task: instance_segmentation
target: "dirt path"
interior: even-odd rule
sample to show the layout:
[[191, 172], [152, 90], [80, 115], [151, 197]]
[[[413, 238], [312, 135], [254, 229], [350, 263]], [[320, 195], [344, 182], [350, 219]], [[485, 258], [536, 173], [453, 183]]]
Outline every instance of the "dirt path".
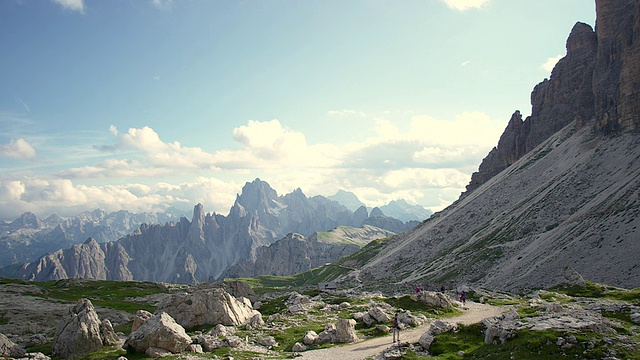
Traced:
[[[386, 336], [375, 338], [368, 340], [342, 346], [338, 346], [325, 349], [313, 350], [301, 353], [299, 359], [310, 360], [341, 359], [339, 360], [360, 360], [376, 356], [392, 345], [392, 338], [390, 334]], [[479, 322], [485, 318], [499, 315], [506, 310], [504, 307], [499, 307], [472, 302], [469, 302], [461, 309], [465, 312], [459, 316], [442, 320], [452, 323], [465, 324], [465, 325]], [[402, 342], [414, 343], [418, 341], [421, 335], [425, 333], [430, 325], [430, 321], [421, 326], [400, 332]]]

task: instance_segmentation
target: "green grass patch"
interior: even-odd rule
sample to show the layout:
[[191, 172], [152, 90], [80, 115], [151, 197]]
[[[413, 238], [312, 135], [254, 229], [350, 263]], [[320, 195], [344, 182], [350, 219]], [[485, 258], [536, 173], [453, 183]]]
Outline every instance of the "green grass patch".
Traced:
[[119, 281], [91, 280], [66, 279], [66, 280], [51, 281], [39, 283], [31, 283], [43, 289], [43, 293], [33, 293], [34, 296], [71, 302], [75, 302], [82, 298], [87, 298], [95, 305], [134, 313], [139, 310], [146, 310], [150, 312], [154, 312], [156, 307], [147, 303], [131, 301], [130, 299], [160, 293], [165, 293], [167, 290], [158, 283], [130, 281], [125, 282]]
[[624, 289], [607, 286], [587, 281], [586, 281], [584, 286], [580, 286], [576, 285], [572, 286], [561, 286], [552, 288], [551, 290], [574, 297], [603, 298], [631, 302], [636, 304], [640, 304], [640, 288], [629, 289]]
[[439, 359], [459, 359], [458, 352], [463, 350], [465, 354], [473, 352], [484, 345], [484, 340], [483, 327], [480, 323], [467, 326], [463, 325], [459, 325], [457, 332], [450, 331], [437, 335], [429, 350], [430, 354], [434, 355]]
[[385, 302], [394, 307], [410, 311], [413, 313], [423, 314], [429, 317], [451, 317], [461, 315], [463, 311], [453, 308], [430, 307], [421, 302], [413, 300], [410, 295], [403, 295], [405, 296], [388, 298], [384, 299]]

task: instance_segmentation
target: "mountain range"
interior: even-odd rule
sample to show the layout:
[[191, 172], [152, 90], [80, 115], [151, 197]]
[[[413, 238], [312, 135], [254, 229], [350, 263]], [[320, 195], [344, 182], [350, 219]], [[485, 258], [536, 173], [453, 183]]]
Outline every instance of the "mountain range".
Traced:
[[640, 287], [640, 126], [640, 3], [636, 0], [596, 0], [597, 19], [595, 30], [585, 23], [576, 23], [566, 42], [567, 54], [555, 66], [550, 77], [536, 86], [531, 94], [532, 114], [523, 121], [519, 110], [514, 113], [497, 145], [482, 162], [463, 195], [453, 204], [415, 228], [385, 241], [370, 244], [355, 256], [349, 256], [337, 262], [344, 268], [354, 269], [340, 278], [341, 282], [370, 288], [393, 287], [416, 283], [447, 287], [473, 285], [502, 290], [534, 289], [569, 283], [582, 279], [624, 287]]
[[[370, 215], [364, 206], [353, 212], [336, 202], [320, 196], [309, 198], [299, 189], [280, 197], [267, 183], [257, 178], [252, 183], [246, 183], [227, 216], [205, 213], [202, 204], [195, 205], [191, 222], [184, 217], [177, 221], [144, 223], [117, 241], [100, 242], [93, 238], [67, 248], [56, 250], [30, 263], [18, 266], [14, 265], [4, 269], [2, 274], [38, 281], [76, 277], [115, 280], [142, 280], [177, 283], [196, 283], [219, 278], [232, 266], [240, 262], [255, 261], [257, 250], [261, 247], [270, 245], [290, 233], [297, 233], [305, 236], [343, 226], [359, 227], [368, 225], [386, 229], [392, 233], [405, 231], [418, 224], [417, 221], [405, 223], [387, 216], [375, 207]], [[26, 216], [31, 220], [35, 216]]]
[[[405, 222], [410, 221], [422, 221], [429, 218], [433, 213], [431, 210], [427, 209], [420, 205], [412, 205], [403, 199], [389, 201], [387, 205], [380, 206], [379, 209], [386, 215]], [[366, 206], [354, 193], [344, 190], [340, 190], [335, 194], [326, 198], [336, 201], [342, 204], [352, 211], [355, 211], [362, 206]]]

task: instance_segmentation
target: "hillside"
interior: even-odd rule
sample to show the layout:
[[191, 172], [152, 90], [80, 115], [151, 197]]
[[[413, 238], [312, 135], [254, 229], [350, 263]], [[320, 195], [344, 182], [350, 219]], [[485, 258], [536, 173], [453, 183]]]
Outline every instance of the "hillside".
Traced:
[[317, 232], [307, 237], [298, 234], [292, 233], [270, 245], [257, 249], [255, 260], [250, 259], [234, 265], [225, 273], [224, 277], [253, 277], [266, 274], [281, 276], [297, 274], [334, 261], [344, 256], [352, 254], [371, 241], [395, 235], [393, 232], [367, 225], [360, 228], [341, 226], [326, 232]]
[[546, 287], [560, 283], [572, 282], [580, 278], [626, 287], [640, 287], [640, 267], [637, 260], [640, 247], [640, 138], [637, 133], [640, 128], [640, 5], [637, 1], [600, 1], [596, 2], [598, 19], [595, 32], [587, 24], [577, 23], [567, 41], [567, 54], [554, 68], [551, 78], [538, 85], [532, 93], [532, 116], [522, 121], [520, 113], [515, 113], [496, 147], [485, 159], [472, 180], [467, 192], [456, 202], [412, 230], [378, 244], [340, 262], [344, 267], [356, 269], [342, 280], [369, 287], [415, 282], [446, 287], [469, 284], [509, 290]]

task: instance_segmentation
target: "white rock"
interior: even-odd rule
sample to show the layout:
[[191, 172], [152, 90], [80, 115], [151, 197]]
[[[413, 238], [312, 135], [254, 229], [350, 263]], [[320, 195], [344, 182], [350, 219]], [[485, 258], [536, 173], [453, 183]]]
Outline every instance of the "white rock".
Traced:
[[169, 314], [162, 312], [149, 319], [136, 331], [131, 333], [127, 339], [123, 347], [126, 348], [132, 347], [137, 353], [145, 353], [149, 347], [155, 347], [169, 351], [173, 353], [179, 353], [185, 350], [191, 343], [191, 339], [186, 333], [183, 327], [178, 324]]

